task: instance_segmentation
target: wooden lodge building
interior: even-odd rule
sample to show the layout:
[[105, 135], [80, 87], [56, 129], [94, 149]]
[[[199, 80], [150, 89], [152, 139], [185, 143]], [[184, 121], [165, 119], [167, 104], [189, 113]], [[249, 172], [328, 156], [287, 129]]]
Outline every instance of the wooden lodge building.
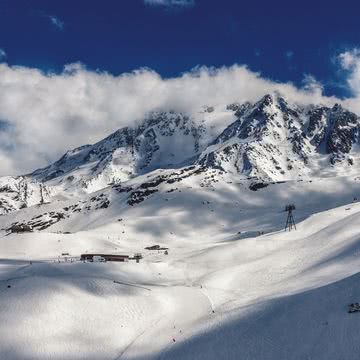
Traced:
[[82, 261], [93, 261], [94, 259], [94, 257], [99, 257], [105, 259], [105, 261], [112, 261], [121, 262], [125, 262], [129, 260], [129, 256], [127, 255], [106, 254], [91, 253], [93, 254], [81, 254], [80, 259]]

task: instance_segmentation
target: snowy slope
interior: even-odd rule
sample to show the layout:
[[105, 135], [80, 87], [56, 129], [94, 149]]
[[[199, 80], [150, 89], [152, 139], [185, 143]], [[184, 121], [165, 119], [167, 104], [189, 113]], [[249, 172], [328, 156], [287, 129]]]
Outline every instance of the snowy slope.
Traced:
[[[225, 359], [298, 359], [305, 358], [328, 359], [356, 359], [359, 352], [357, 334], [359, 327], [356, 314], [347, 314], [347, 304], [359, 300], [360, 290], [358, 286], [360, 218], [360, 204], [353, 199], [360, 191], [360, 179], [352, 177], [272, 184], [256, 191], [250, 190], [247, 183], [219, 182], [203, 188], [193, 175], [176, 182], [177, 191], [168, 192], [168, 184], [142, 202], [129, 207], [125, 194], [109, 188], [109, 207], [75, 212], [68, 218], [40, 232], [2, 236], [0, 240], [2, 255], [0, 262], [0, 321], [0, 355], [3, 359]], [[79, 253], [96, 251], [132, 254], [141, 251], [145, 258], [139, 263], [83, 263], [75, 261]], [[292, 200], [296, 203], [297, 230], [289, 233], [282, 230], [285, 220], [283, 205]], [[1, 227], [13, 220], [36, 215], [42, 208], [26, 209], [0, 218]], [[145, 251], [144, 247], [156, 243], [169, 247], [169, 253]], [[48, 212], [63, 209], [63, 203], [42, 205]], [[67, 263], [61, 254], [65, 252], [70, 254]], [[266, 235], [256, 236], [258, 231], [264, 231]], [[62, 233], [72, 228], [72, 234]]]

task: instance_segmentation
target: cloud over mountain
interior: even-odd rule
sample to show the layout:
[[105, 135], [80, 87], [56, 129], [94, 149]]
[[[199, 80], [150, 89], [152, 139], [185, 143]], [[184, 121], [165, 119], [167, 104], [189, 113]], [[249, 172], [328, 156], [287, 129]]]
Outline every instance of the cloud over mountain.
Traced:
[[[305, 78], [303, 88], [299, 89], [290, 83], [280, 83], [269, 80], [241, 65], [218, 68], [199, 67], [174, 78], [164, 79], [157, 73], [149, 69], [142, 69], [116, 76], [108, 73], [88, 70], [80, 64], [67, 65], [61, 74], [45, 73], [37, 69], [22, 67], [13, 67], [0, 63], [0, 144], [1, 174], [14, 174], [23, 173], [47, 164], [55, 159], [67, 149], [80, 145], [97, 141], [118, 128], [139, 123], [150, 110], [172, 110], [186, 112], [196, 118], [204, 105], [212, 106], [229, 104], [235, 102], [255, 101], [264, 94], [279, 91], [290, 100], [301, 104], [314, 103], [334, 104], [339, 99], [323, 97], [321, 85], [310, 75]], [[349, 104], [356, 108], [356, 102]], [[357, 75], [353, 70], [351, 77]]]

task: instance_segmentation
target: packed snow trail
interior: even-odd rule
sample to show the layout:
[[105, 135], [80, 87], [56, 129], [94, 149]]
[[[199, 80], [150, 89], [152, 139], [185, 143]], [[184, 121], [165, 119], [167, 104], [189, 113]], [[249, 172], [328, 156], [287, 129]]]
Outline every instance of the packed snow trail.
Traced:
[[120, 355], [115, 358], [114, 360], [119, 360], [124, 358], [124, 356], [126, 357], [129, 350], [133, 344], [139, 340], [144, 334], [149, 333], [151, 329], [159, 323], [164, 317], [162, 314], [153, 324], [152, 324], [147, 328], [146, 328], [134, 337], [134, 338], [125, 348], [120, 354]]
[[161, 354], [164, 350], [181, 342], [192, 334], [192, 324], [197, 322], [200, 318], [208, 317], [211, 313], [211, 309], [209, 305], [208, 300], [203, 294], [196, 289], [178, 286], [166, 288], [152, 288], [161, 299], [165, 313], [150, 326], [143, 331], [139, 333], [136, 337], [121, 354], [121, 359], [129, 359], [140, 358], [144, 356], [143, 351], [144, 347], [150, 350], [153, 355], [146, 355], [150, 358], [161, 359]]

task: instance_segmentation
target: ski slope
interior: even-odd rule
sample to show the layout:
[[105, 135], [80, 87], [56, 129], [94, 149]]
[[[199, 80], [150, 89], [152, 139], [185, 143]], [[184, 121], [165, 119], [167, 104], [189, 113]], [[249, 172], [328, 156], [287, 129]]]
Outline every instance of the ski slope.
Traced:
[[[192, 182], [181, 184], [181, 193], [159, 193], [137, 206], [125, 208], [120, 200], [108, 208], [64, 220], [41, 232], [5, 235], [3, 230], [0, 240], [0, 359], [13, 360], [35, 359], [86, 360], [145, 359], [325, 359], [359, 359], [360, 314], [347, 314], [347, 305], [360, 300], [359, 270], [360, 266], [360, 203], [353, 200], [360, 191], [358, 180], [350, 177], [323, 179], [311, 182], [277, 184], [254, 192], [239, 184], [221, 182], [217, 187], [201, 190]], [[75, 260], [81, 253], [98, 251], [132, 254], [140, 251], [145, 257], [140, 263], [85, 263]], [[296, 203], [297, 231], [283, 232], [286, 215], [281, 209], [290, 199]], [[5, 227], [10, 221], [40, 210], [34, 207], [0, 218], [0, 226]], [[147, 251], [143, 248], [155, 243], [169, 247], [169, 255], [156, 251]], [[68, 262], [61, 254], [70, 253]], [[265, 231], [264, 235], [256, 236], [258, 231]], [[71, 228], [73, 233], [63, 234]]]

